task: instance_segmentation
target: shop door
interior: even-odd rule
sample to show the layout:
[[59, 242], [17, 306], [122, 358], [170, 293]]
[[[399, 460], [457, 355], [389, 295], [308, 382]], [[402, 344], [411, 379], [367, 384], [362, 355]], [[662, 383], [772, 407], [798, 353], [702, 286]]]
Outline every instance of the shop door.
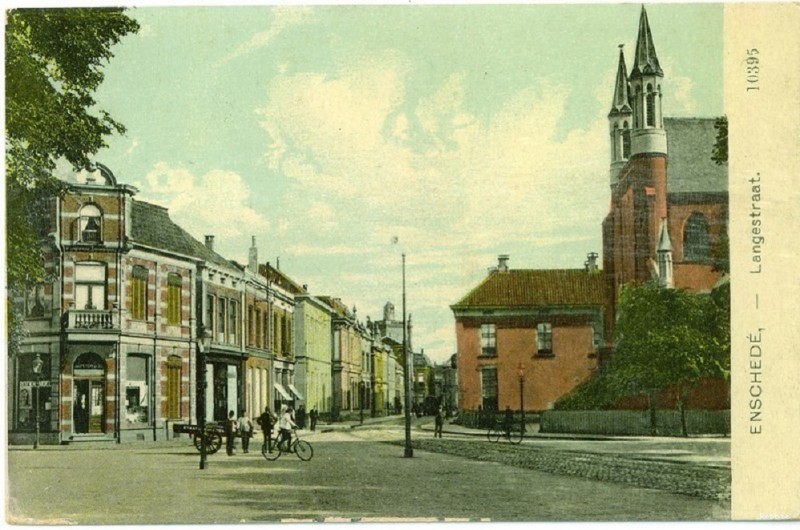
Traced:
[[104, 392], [102, 380], [90, 379], [80, 379], [75, 381], [75, 390], [74, 394], [75, 398], [73, 411], [74, 431], [77, 434], [91, 434], [104, 432]]

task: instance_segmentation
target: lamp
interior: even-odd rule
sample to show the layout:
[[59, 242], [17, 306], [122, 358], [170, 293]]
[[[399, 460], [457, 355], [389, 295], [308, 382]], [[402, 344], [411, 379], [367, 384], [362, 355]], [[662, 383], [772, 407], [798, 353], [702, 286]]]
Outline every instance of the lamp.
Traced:
[[37, 352], [36, 356], [32, 362], [32, 370], [36, 377], [36, 386], [34, 390], [35, 394], [35, 438], [33, 448], [34, 450], [38, 449], [39, 444], [40, 428], [39, 397], [39, 389], [42, 370], [44, 364], [39, 354]]
[[413, 449], [411, 445], [411, 390], [410, 379], [413, 374], [413, 369], [410, 361], [407, 341], [406, 298], [405, 263], [406, 259], [405, 253], [402, 254], [402, 299], [403, 321], [403, 337], [404, 373], [405, 411], [405, 434], [404, 457], [413, 457]]
[[197, 416], [197, 421], [201, 443], [200, 446], [200, 460], [199, 467], [201, 470], [206, 468], [206, 446], [205, 417], [206, 377], [206, 371], [205, 352], [210, 349], [211, 337], [211, 333], [205, 329], [201, 329], [200, 340], [198, 343], [198, 353], [197, 358], [198, 369], [197, 394], [196, 398]]

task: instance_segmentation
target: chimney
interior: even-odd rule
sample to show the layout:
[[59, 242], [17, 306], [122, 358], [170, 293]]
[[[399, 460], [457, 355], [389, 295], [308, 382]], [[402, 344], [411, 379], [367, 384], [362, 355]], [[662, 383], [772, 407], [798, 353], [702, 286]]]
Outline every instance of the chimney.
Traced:
[[591, 252], [587, 254], [587, 259], [584, 264], [586, 272], [594, 272], [598, 270], [598, 266], [597, 262], [598, 254], [595, 252]]
[[510, 258], [511, 257], [507, 254], [502, 254], [498, 256], [498, 263], [497, 270], [500, 272], [504, 272], [508, 271], [508, 262]]
[[256, 240], [255, 236], [252, 236], [252, 241], [251, 246], [249, 250], [249, 254], [248, 267], [252, 272], [257, 273], [258, 271], [258, 252], [256, 246]]
[[213, 251], [214, 243], [214, 235], [205, 235], [205, 245], [208, 249]]

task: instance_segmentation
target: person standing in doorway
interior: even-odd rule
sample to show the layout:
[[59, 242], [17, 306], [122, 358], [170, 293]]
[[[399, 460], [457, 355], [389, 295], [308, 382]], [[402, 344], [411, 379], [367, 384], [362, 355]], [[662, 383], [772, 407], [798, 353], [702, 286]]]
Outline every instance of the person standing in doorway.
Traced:
[[248, 453], [249, 445], [249, 440], [252, 435], [253, 429], [253, 424], [246, 410], [243, 415], [239, 418], [238, 423], [238, 430], [240, 434], [242, 441], [242, 449], [243, 453]]
[[442, 438], [443, 425], [444, 421], [444, 414], [443, 407], [439, 406], [435, 416], [435, 430], [434, 437]]
[[265, 407], [264, 412], [259, 417], [258, 421], [263, 433], [263, 437], [262, 452], [272, 452], [272, 432], [277, 418], [270, 411], [269, 407]]
[[233, 456], [234, 452], [234, 448], [235, 438], [237, 427], [237, 423], [235, 418], [235, 414], [233, 410], [231, 410], [225, 423], [226, 448], [226, 452], [228, 456]]

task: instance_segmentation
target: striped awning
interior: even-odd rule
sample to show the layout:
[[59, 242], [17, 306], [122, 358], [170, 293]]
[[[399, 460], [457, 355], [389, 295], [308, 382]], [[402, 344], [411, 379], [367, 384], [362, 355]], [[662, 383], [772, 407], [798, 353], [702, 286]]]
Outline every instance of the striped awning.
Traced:
[[288, 386], [291, 391], [296, 397], [297, 399], [302, 400], [303, 400], [303, 397], [302, 396], [293, 384], [289, 384]]
[[274, 387], [284, 399], [289, 400], [293, 399], [283, 386], [279, 383], [274, 383]]

